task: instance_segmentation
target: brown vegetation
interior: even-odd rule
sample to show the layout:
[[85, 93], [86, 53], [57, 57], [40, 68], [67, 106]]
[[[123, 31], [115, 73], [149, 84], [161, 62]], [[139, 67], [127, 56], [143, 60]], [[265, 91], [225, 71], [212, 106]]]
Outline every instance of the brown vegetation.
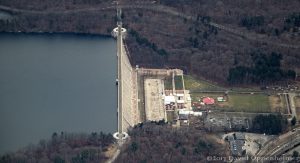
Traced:
[[223, 141], [217, 142], [221, 140], [214, 135], [209, 135], [193, 128], [174, 128], [168, 125], [159, 125], [151, 123], [147, 123], [135, 128], [130, 132], [130, 141], [125, 145], [123, 150], [118, 158], [117, 162], [184, 162], [204, 162], [207, 160], [207, 156], [226, 156], [226, 145]]
[[6, 154], [0, 157], [0, 163], [31, 162], [46, 163], [48, 162], [63, 163], [67, 162], [78, 163], [84, 162], [89, 163], [96, 163], [103, 162], [108, 159], [106, 151], [112, 150], [113, 146], [113, 139], [112, 135], [100, 133], [101, 134], [93, 133], [89, 135], [85, 134], [67, 134], [62, 132], [61, 134], [54, 133], [51, 140], [46, 141], [42, 139], [38, 145], [32, 145], [25, 148], [14, 153]]
[[283, 97], [280, 95], [272, 95], [270, 96], [269, 97], [270, 105], [272, 112], [278, 112], [282, 113], [287, 114], [287, 110], [288, 111], [285, 104], [284, 97]]
[[[129, 131], [130, 138], [123, 146], [116, 162], [175, 162], [202, 162], [206, 160], [208, 156], [228, 156], [228, 144], [214, 134], [209, 134], [203, 131], [198, 130], [192, 127], [175, 128], [162, 122], [148, 122], [137, 126]], [[54, 133], [49, 141], [41, 140], [39, 144], [29, 146], [14, 153], [11, 153], [0, 156], [0, 163], [25, 162], [37, 162], [41, 163], [45, 162], [66, 163], [64, 162], [81, 163], [93, 163], [104, 162], [113, 157], [116, 151], [116, 147], [112, 135], [100, 133], [101, 134], [93, 133], [89, 135], [85, 134], [70, 134], [62, 133], [60, 134]]]
[[[300, 4], [298, 0], [285, 1], [273, 0], [256, 1], [250, 0], [241, 1], [237, 0], [193, 0], [189, 1], [159, 0], [156, 4], [162, 5], [184, 14], [193, 16], [198, 19], [195, 21], [172, 15], [171, 13], [140, 8], [132, 9], [125, 9], [122, 16], [124, 20], [124, 25], [129, 31], [129, 35], [127, 41], [132, 58], [134, 64], [138, 64], [146, 67], [176, 67], [181, 68], [192, 74], [222, 83], [227, 82], [229, 75], [229, 70], [238, 66], [251, 67], [255, 64], [249, 55], [258, 50], [264, 54], [269, 55], [273, 52], [282, 54], [281, 68], [293, 70], [298, 69], [300, 64], [299, 49], [282, 46], [276, 46], [281, 44], [294, 45], [299, 45], [300, 41], [297, 15]], [[1, 0], [0, 5], [9, 6], [14, 8], [46, 12], [42, 14], [15, 12], [10, 11], [14, 18], [9, 21], [0, 20], [0, 31], [51, 32], [70, 32], [100, 34], [109, 35], [116, 23], [115, 9], [101, 10], [102, 6], [112, 6], [112, 0], [67, 0], [63, 1], [55, 0], [44, 0], [46, 1], [34, 0], [29, 2], [24, 0]], [[224, 25], [234, 31], [245, 33], [241, 36], [218, 28], [206, 24], [211, 21]], [[131, 0], [122, 0], [121, 4], [130, 4], [143, 3]], [[84, 9], [77, 12], [69, 12], [77, 9]]]

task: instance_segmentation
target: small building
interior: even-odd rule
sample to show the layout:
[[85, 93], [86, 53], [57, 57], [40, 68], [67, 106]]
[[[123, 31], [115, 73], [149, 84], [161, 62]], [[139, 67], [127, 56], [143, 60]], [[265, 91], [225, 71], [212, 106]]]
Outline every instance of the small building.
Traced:
[[166, 105], [170, 105], [171, 103], [175, 103], [175, 97], [173, 96], [165, 96], [164, 99], [164, 104]]
[[193, 102], [192, 105], [193, 108], [196, 109], [201, 109], [202, 107], [202, 105], [198, 102]]
[[192, 114], [190, 113], [194, 111], [191, 111], [183, 109], [179, 109], [179, 116], [180, 114], [187, 115]]
[[220, 102], [225, 102], [226, 101], [224, 97], [217, 97], [217, 101]]
[[180, 109], [179, 111], [179, 115], [189, 115], [198, 116], [202, 116], [203, 113], [202, 112], [190, 111], [191, 110]]
[[190, 94], [187, 94], [187, 101], [190, 102], [192, 101]]
[[185, 103], [184, 100], [177, 100], [177, 103], [180, 104], [184, 104]]
[[185, 126], [189, 125], [189, 114], [179, 114], [178, 119], [179, 117], [180, 126]]
[[179, 114], [179, 120], [188, 120], [188, 116], [190, 115], [186, 114]]
[[244, 147], [244, 141], [238, 140], [232, 140], [234, 141], [230, 141], [230, 145], [231, 151], [233, 156], [242, 156], [244, 152], [243, 145]]
[[201, 112], [193, 112], [193, 115], [196, 116], [202, 116], [203, 113]]
[[233, 133], [233, 134], [228, 136], [228, 140], [230, 145], [230, 149], [233, 156], [241, 156], [243, 155], [245, 150], [243, 148], [245, 141], [245, 134], [241, 133]]
[[209, 97], [204, 97], [206, 98], [202, 98], [204, 99], [202, 100], [205, 105], [211, 105], [215, 103], [215, 100], [214, 99]]
[[182, 98], [184, 97], [184, 94], [180, 93], [177, 93], [177, 97]]

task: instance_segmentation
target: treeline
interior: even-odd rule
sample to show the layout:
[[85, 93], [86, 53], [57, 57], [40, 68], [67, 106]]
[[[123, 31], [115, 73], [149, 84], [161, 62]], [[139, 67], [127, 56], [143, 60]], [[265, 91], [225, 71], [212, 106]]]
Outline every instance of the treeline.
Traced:
[[155, 43], [151, 43], [147, 38], [140, 36], [140, 34], [134, 30], [132, 28], [129, 32], [135, 39], [139, 45], [142, 45], [150, 48], [155, 52], [161, 56], [163, 56], [167, 58], [169, 54], [167, 52], [165, 49], [159, 49]]
[[269, 115], [259, 115], [254, 118], [253, 123], [253, 129], [252, 127], [253, 132], [269, 134], [270, 135], [279, 134], [284, 131], [286, 130], [288, 123], [286, 118], [285, 118], [281, 115], [275, 115], [271, 114]]
[[[113, 11], [107, 11], [107, 12], [100, 14], [89, 12], [69, 14], [62, 14], [64, 15], [50, 13], [42, 15], [36, 14], [30, 14], [26, 15], [26, 14], [15, 16], [8, 20], [0, 20], [0, 32], [19, 32], [17, 31], [26, 32], [42, 32], [65, 33], [74, 33], [95, 34], [110, 35], [112, 30], [115, 25], [114, 19], [113, 19], [115, 12]], [[101, 28], [97, 27], [101, 26]]]
[[94, 132], [89, 135], [87, 134], [68, 134], [63, 132], [59, 134], [53, 133], [51, 140], [41, 140], [38, 145], [30, 146], [24, 149], [18, 151], [14, 153], [6, 154], [0, 157], [0, 163], [27, 163], [32, 162], [45, 163], [49, 162], [60, 163], [96, 163], [103, 162], [108, 159], [103, 153], [108, 150], [108, 147], [112, 144], [114, 140], [111, 134], [98, 133]]
[[163, 123], [146, 123], [140, 125], [135, 128], [129, 133], [130, 137], [130, 142], [126, 144], [116, 162], [124, 162], [128, 163], [133, 162], [205, 162], [207, 156], [225, 156], [225, 145], [217, 142], [212, 135], [208, 135], [198, 130], [190, 128], [174, 128], [170, 126]]
[[[241, 23], [264, 35], [267, 42], [271, 42], [275, 39], [266, 35], [278, 36], [277, 43], [284, 43], [296, 45], [299, 41], [296, 33], [286, 32], [287, 35], [281, 35], [283, 32], [283, 25], [286, 24], [286, 29], [293, 29], [288, 27], [297, 25], [299, 14], [292, 15], [284, 19], [286, 13], [299, 12], [295, 9], [299, 2], [298, 0], [282, 1], [278, 2], [264, 1], [260, 2], [262, 6], [268, 6], [268, 8], [256, 8], [252, 0], [246, 0], [242, 2], [237, 0], [229, 1], [225, 3], [221, 1], [206, 1], [192, 0], [188, 1], [178, 0], [159, 0], [156, 4], [166, 5], [179, 12], [196, 17], [198, 19], [193, 21], [169, 14], [169, 12], [160, 12], [142, 9], [126, 9], [123, 11], [124, 25], [126, 24], [130, 34], [126, 39], [132, 62], [133, 63], [142, 67], [157, 68], [166, 68], [175, 67], [183, 69], [188, 73], [217, 82], [228, 84], [229, 74], [230, 69], [232, 68], [231, 72], [230, 83], [258, 83], [251, 81], [258, 77], [246, 77], [244, 74], [255, 76], [252, 70], [256, 66], [247, 64], [252, 60], [249, 54], [253, 48], [264, 49], [265, 53], [270, 55], [272, 51], [280, 52], [286, 56], [281, 60], [285, 67], [294, 67], [299, 70], [300, 60], [297, 49], [276, 47], [268, 43], [264, 44], [233, 35], [223, 30], [219, 30], [208, 25], [211, 20], [235, 29], [235, 26]], [[12, 13], [12, 17], [8, 20], [0, 20], [0, 32], [69, 32], [95, 34], [110, 35], [111, 31], [116, 25], [116, 10], [88, 10], [75, 13], [58, 14], [52, 13], [46, 14], [32, 14]], [[19, 0], [1, 0], [0, 5], [10, 6], [17, 8], [32, 10], [65, 11], [76, 9], [93, 7], [94, 8], [101, 8], [112, 5], [112, 0], [33, 0], [29, 1]], [[133, 0], [125, 0], [120, 2], [123, 4], [136, 4], [137, 2]], [[234, 56], [239, 63], [233, 66], [234, 62]], [[257, 12], [262, 16], [252, 16]], [[247, 16], [241, 19], [240, 15], [253, 15]], [[210, 12], [212, 8], [217, 12]], [[273, 18], [272, 14], [279, 15]], [[150, 0], [144, 0], [148, 2], [154, 2]], [[217, 9], [222, 6], [222, 10]], [[285, 70], [280, 70], [285, 74]]]
[[29, 2], [25, 0], [1, 0], [0, 3], [0, 5], [10, 6], [11, 7], [20, 9], [39, 10], [43, 10], [52, 8], [69, 9], [75, 8], [76, 6], [81, 5], [91, 5], [105, 4], [110, 4], [114, 1], [112, 0], [63, 0], [65, 1], [57, 0], [48, 0], [50, 1], [44, 0], [30, 0], [30, 2]]
[[241, 66], [237, 66], [229, 70], [228, 82], [231, 84], [248, 84], [252, 83], [259, 84], [267, 84], [267, 83], [279, 81], [289, 79], [295, 79], [295, 77], [296, 73], [292, 70], [282, 70], [281, 67], [282, 54], [273, 52], [269, 55], [267, 55], [264, 53], [260, 51], [256, 51], [251, 54], [251, 56], [254, 66], [250, 67]]
[[300, 13], [298, 12], [294, 12], [285, 17], [283, 23], [281, 19], [281, 21], [283, 25], [273, 25], [273, 27], [268, 26], [268, 25], [265, 20], [265, 17], [263, 16], [245, 16], [239, 20], [239, 25], [245, 27], [249, 30], [253, 29], [257, 31], [256, 32], [263, 34], [271, 35], [276, 36], [280, 36], [282, 33], [287, 32], [294, 32], [292, 33], [300, 32], [299, 28], [300, 26]]
[[210, 37], [210, 36], [214, 36], [218, 34], [218, 29], [212, 26], [208, 26], [207, 23], [210, 22], [210, 17], [202, 17], [198, 16], [197, 20], [203, 22], [201, 23], [205, 24], [207, 29], [203, 30], [199, 29], [199, 24], [197, 23], [194, 24], [194, 27], [190, 27], [189, 30], [194, 32], [194, 35], [188, 39], [189, 43], [191, 44], [193, 48], [198, 48], [200, 49], [204, 47], [207, 43], [206, 43]]
[[293, 32], [297, 32], [299, 31], [300, 23], [300, 12], [298, 13], [293, 13], [291, 14], [285, 19], [284, 28], [285, 31], [290, 31], [292, 29]]
[[264, 24], [264, 16], [247, 16], [243, 17], [240, 21], [240, 25], [246, 27], [247, 29], [251, 29], [256, 27], [261, 26]]

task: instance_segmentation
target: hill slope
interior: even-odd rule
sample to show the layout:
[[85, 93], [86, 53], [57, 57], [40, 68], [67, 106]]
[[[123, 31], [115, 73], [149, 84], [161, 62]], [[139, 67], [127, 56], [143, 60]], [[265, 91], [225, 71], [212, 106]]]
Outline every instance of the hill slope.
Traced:
[[[300, 67], [299, 47], [300, 43], [299, 31], [300, 25], [300, 15], [299, 10], [300, 2], [296, 0], [287, 1], [273, 0], [262, 1], [246, 0], [242, 2], [238, 0], [214, 0], [210, 1], [200, 0], [187, 1], [183, 0], [160, 0], [154, 4], [150, 1], [137, 2], [132, 0], [124, 0], [119, 3], [124, 7], [122, 16], [125, 27], [130, 31], [127, 40], [133, 63], [148, 67], [179, 67], [196, 76], [224, 83], [239, 84], [264, 84], [287, 78], [293, 78], [295, 74], [291, 71], [299, 71]], [[4, 0], [0, 2], [1, 10], [10, 14], [12, 18], [0, 20], [0, 31], [49, 32], [69, 32], [99, 34], [109, 35], [116, 23], [115, 6], [111, 0], [102, 1], [96, 0], [67, 0], [63, 2], [56, 0], [47, 0], [42, 2], [38, 0], [29, 1], [21, 0]], [[254, 76], [252, 81], [238, 74], [246, 74], [238, 68], [255, 69], [256, 61], [253, 57], [254, 53], [264, 60], [271, 56], [273, 52], [282, 56], [279, 61], [280, 65], [273, 69], [259, 75], [247, 71], [247, 76]], [[238, 76], [234, 83], [230, 81], [230, 76]], [[268, 76], [269, 73], [277, 78], [259, 78], [263, 76]], [[288, 70], [293, 73], [285, 75]]]

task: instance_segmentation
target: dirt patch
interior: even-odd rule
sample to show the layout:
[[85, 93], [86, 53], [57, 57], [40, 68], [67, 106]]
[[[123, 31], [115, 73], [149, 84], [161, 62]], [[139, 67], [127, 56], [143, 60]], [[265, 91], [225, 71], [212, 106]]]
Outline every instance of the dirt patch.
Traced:
[[115, 153], [117, 149], [117, 146], [113, 144], [114, 145], [112, 145], [108, 147], [106, 152], [104, 153], [105, 157], [110, 158], [112, 158]]
[[280, 112], [286, 114], [287, 114], [287, 110], [284, 106], [284, 98], [280, 95], [271, 95], [273, 96], [269, 96], [269, 100], [272, 113], [273, 112]]
[[217, 106], [222, 107], [229, 107], [229, 105], [230, 107], [229, 102], [219, 102], [218, 101]]
[[[296, 96], [294, 100], [295, 101], [296, 111], [297, 117], [299, 117], [300, 117], [300, 96]], [[300, 118], [298, 118], [298, 119], [299, 119]]]

